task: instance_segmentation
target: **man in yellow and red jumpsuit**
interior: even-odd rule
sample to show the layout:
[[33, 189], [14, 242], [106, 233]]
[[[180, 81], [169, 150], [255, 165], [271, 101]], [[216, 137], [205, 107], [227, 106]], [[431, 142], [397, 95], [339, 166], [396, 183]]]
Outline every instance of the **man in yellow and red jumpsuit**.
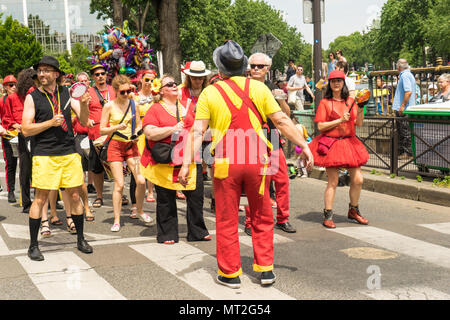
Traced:
[[[193, 157], [200, 149], [203, 134], [209, 124], [213, 138], [211, 149], [214, 154], [214, 183], [216, 202], [216, 237], [217, 241], [218, 283], [233, 288], [240, 288], [241, 268], [238, 229], [238, 214], [241, 191], [245, 190], [250, 207], [252, 226], [252, 237], [254, 256], [253, 270], [261, 273], [261, 285], [269, 285], [275, 282], [275, 275], [273, 271], [273, 230], [274, 224], [268, 188], [270, 179], [266, 175], [269, 164], [271, 145], [264, 135], [262, 128], [268, 116], [284, 136], [303, 148], [308, 167], [313, 165], [313, 158], [307, 144], [287, 115], [282, 112], [269, 89], [261, 82], [242, 77], [247, 67], [248, 60], [239, 44], [230, 40], [214, 51], [213, 59], [224, 80], [204, 89], [197, 104], [196, 118], [192, 133], [193, 139], [188, 141], [185, 152], [185, 158], [179, 176], [180, 183], [186, 184], [189, 177], [189, 166]], [[191, 153], [193, 147], [195, 153]]]

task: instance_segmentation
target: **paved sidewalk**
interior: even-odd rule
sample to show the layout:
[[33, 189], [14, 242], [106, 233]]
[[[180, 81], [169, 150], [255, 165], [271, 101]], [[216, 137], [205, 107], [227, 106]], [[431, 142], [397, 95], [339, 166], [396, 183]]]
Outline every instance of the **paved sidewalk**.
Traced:
[[[406, 178], [403, 179], [399, 177], [391, 178], [389, 173], [384, 173], [377, 169], [377, 173], [375, 174], [370, 173], [371, 168], [363, 168], [363, 172], [364, 180], [363, 189], [366, 190], [394, 196], [406, 199], [414, 200], [450, 207], [450, 188], [434, 186], [432, 182], [425, 180], [419, 183], [416, 179]], [[318, 167], [314, 167], [313, 171], [309, 175], [310, 177], [322, 180], [327, 181], [327, 175], [325, 171], [321, 171]], [[287, 162], [290, 163], [295, 164], [294, 160], [288, 158]]]

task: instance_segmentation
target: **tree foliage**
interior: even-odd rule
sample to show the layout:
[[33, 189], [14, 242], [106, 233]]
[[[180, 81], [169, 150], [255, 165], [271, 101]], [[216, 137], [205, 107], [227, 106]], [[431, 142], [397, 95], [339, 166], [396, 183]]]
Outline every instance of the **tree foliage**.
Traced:
[[[250, 49], [261, 34], [271, 33], [284, 43], [279, 52], [273, 59], [273, 69], [283, 70], [287, 60], [291, 58], [304, 65], [306, 72], [310, 73], [312, 69], [311, 63], [312, 51], [312, 46], [304, 41], [301, 33], [295, 28], [290, 26], [284, 21], [280, 12], [274, 9], [263, 1], [241, 0], [232, 1], [228, 0], [178, 0], [178, 12], [179, 34], [182, 61], [202, 60], [208, 65], [213, 68], [212, 54], [215, 48], [223, 44], [225, 40], [232, 39], [241, 44], [246, 54], [250, 55]], [[159, 32], [156, 6], [167, 0], [161, 1], [151, 1], [151, 8], [145, 18], [144, 33], [149, 35], [149, 42], [154, 49], [161, 50], [161, 41]], [[130, 19], [133, 10], [139, 13], [150, 1], [146, 0], [121, 0], [123, 7], [123, 20], [128, 19], [131, 30], [137, 33], [138, 27], [134, 19]], [[113, 0], [91, 0], [91, 13], [96, 11], [98, 17], [112, 19], [114, 15]]]
[[[354, 33], [347, 37], [339, 37], [329, 45], [331, 50], [342, 49], [350, 63], [360, 64], [364, 61], [375, 64], [377, 69], [391, 69], [394, 62], [401, 58], [406, 58], [413, 67], [426, 66], [426, 62], [433, 63], [438, 55], [448, 62], [450, 51], [450, 0], [388, 0], [383, 7], [380, 18], [367, 32], [362, 33], [361, 42], [363, 46], [359, 55], [353, 56], [352, 48], [347, 54], [346, 45], [353, 41], [356, 46], [350, 46], [355, 48], [359, 47], [355, 41], [358, 37], [353, 37]], [[427, 55], [426, 47], [431, 49]]]
[[[36, 41], [35, 35], [26, 27], [16, 20], [9, 16], [4, 21], [0, 20], [0, 47], [0, 73], [3, 77], [9, 74], [17, 75], [23, 68], [32, 66], [40, 60], [42, 56], [42, 48], [40, 43]], [[2, 18], [0, 14], [0, 19]]]
[[85, 72], [89, 70], [91, 66], [90, 61], [86, 57], [92, 54], [90, 51], [80, 43], [76, 43], [72, 45], [72, 55], [69, 55], [68, 50], [61, 54], [57, 54], [47, 53], [54, 56], [58, 59], [60, 65], [60, 69], [66, 73], [75, 75], [80, 72], [84, 71]]

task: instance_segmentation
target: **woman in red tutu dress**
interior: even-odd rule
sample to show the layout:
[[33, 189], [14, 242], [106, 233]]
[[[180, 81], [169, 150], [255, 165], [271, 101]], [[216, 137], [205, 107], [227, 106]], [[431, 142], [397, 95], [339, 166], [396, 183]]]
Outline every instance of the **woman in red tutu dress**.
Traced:
[[324, 196], [324, 220], [323, 225], [328, 228], [335, 228], [336, 226], [332, 220], [333, 214], [332, 210], [336, 189], [338, 185], [339, 168], [345, 168], [349, 171], [351, 181], [349, 194], [350, 200], [348, 218], [355, 220], [361, 224], [367, 225], [369, 221], [360, 215], [358, 205], [363, 182], [363, 177], [360, 167], [368, 161], [369, 155], [365, 147], [355, 135], [355, 126], [361, 126], [364, 118], [362, 105], [358, 105], [354, 99], [349, 96], [349, 91], [345, 84], [345, 74], [341, 71], [334, 70], [329, 75], [329, 81], [325, 95], [321, 101], [316, 112], [315, 121], [321, 134], [314, 138], [309, 145], [314, 157], [315, 165], [327, 168], [328, 183]]

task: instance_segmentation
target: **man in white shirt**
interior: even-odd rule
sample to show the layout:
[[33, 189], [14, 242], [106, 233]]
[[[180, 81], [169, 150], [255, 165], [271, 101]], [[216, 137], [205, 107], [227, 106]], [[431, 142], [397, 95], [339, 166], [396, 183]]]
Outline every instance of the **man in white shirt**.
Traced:
[[286, 87], [289, 93], [288, 104], [295, 104], [295, 109], [300, 111], [304, 110], [303, 104], [304, 98], [303, 90], [306, 89], [308, 93], [312, 96], [314, 101], [314, 95], [311, 90], [307, 85], [306, 80], [303, 74], [303, 66], [298, 64], [296, 74], [290, 78], [288, 83]]
[[352, 79], [347, 76], [348, 74], [348, 63], [343, 61], [338, 61], [336, 64], [336, 70], [340, 70], [340, 71], [344, 72], [345, 76], [345, 83], [349, 91], [349, 96], [353, 98], [355, 98], [356, 94], [356, 85], [353, 79]]

